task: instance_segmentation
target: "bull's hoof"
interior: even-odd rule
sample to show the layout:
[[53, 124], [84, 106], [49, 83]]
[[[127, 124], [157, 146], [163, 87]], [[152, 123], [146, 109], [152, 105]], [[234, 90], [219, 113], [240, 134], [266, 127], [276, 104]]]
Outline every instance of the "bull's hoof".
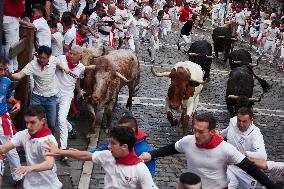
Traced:
[[94, 133], [91, 133], [87, 134], [86, 138], [89, 139], [97, 137], [96, 136], [96, 134]]

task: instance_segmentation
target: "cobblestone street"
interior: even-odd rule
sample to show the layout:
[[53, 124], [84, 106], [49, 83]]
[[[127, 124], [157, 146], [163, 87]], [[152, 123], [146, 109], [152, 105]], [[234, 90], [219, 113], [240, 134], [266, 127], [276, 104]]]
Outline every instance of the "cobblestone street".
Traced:
[[[168, 78], [157, 78], [153, 76], [150, 70], [152, 65], [147, 50], [148, 44], [145, 45], [138, 55], [140, 62], [141, 71], [140, 88], [137, 95], [134, 99], [131, 114], [137, 118], [139, 127], [149, 135], [148, 141], [154, 149], [176, 141], [182, 137], [182, 133], [181, 129], [175, 127], [171, 127], [166, 118], [166, 112], [164, 106], [167, 92]], [[268, 158], [275, 161], [284, 161], [284, 134], [283, 130], [284, 122], [284, 72], [276, 72], [269, 64], [267, 60], [262, 60], [260, 65], [254, 69], [255, 73], [262, 78], [265, 78], [269, 83], [273, 85], [270, 91], [264, 94], [261, 102], [256, 103], [254, 107], [255, 114], [254, 119], [255, 125], [259, 127], [264, 137]], [[226, 83], [228, 78], [229, 70], [229, 64], [222, 61], [222, 54], [219, 60], [213, 59], [211, 70], [210, 81], [204, 87], [200, 95], [200, 102], [198, 108], [198, 112], [212, 112], [218, 121], [218, 129], [222, 129], [228, 126], [229, 120], [229, 115], [226, 107], [225, 98]], [[157, 186], [161, 189], [174, 189], [177, 179], [182, 172], [186, 171], [186, 163], [184, 155], [176, 155], [157, 160], [157, 165], [155, 179]], [[156, 53], [156, 60], [154, 64], [157, 71], [169, 71], [176, 62], [188, 60], [188, 56], [182, 50], [178, 51], [176, 44], [179, 34], [175, 28], [174, 31], [169, 35], [167, 44]], [[84, 162], [70, 159], [68, 163], [64, 164], [57, 162], [60, 177], [65, 183], [64, 188], [78, 188], [79, 182], [82, 172]], [[80, 121], [73, 122], [79, 133], [77, 140], [70, 140], [70, 147], [82, 150], [87, 149], [88, 141], [85, 137], [87, 131], [89, 118], [85, 115], [80, 117]], [[119, 96], [118, 103], [114, 110], [113, 125], [125, 112], [129, 112], [125, 107], [128, 96], [128, 90], [124, 87]], [[89, 186], [90, 189], [99, 189], [103, 188], [104, 178], [104, 172], [101, 167], [94, 165]], [[193, 35], [193, 41], [198, 40], [205, 39], [212, 43], [211, 35], [211, 31], [195, 33], [196, 29]], [[107, 134], [100, 130], [98, 145], [102, 144], [107, 142]], [[258, 97], [262, 94], [262, 90], [258, 82], [255, 80], [254, 96]], [[4, 179], [4, 189], [11, 188], [11, 178], [6, 176]], [[258, 58], [255, 51], [251, 50], [254, 61]], [[9, 171], [7, 166], [5, 169], [6, 175]], [[174, 115], [178, 117], [179, 113]], [[69, 175], [72, 177], [71, 181]]]

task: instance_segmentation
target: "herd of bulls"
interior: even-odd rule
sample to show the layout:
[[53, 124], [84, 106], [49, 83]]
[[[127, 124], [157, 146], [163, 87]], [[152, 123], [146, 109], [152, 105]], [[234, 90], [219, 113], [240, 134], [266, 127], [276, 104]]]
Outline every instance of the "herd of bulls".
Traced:
[[[91, 128], [93, 134], [96, 123], [96, 115], [98, 111], [104, 110], [104, 115], [106, 119], [106, 128], [110, 128], [113, 109], [117, 101], [120, 89], [124, 86], [128, 86], [129, 92], [129, 96], [126, 107], [130, 109], [132, 105], [132, 98], [137, 93], [140, 76], [140, 69], [139, 62], [134, 52], [125, 49], [109, 51], [109, 52], [104, 49], [84, 49], [82, 62], [86, 65], [94, 65], [94, 69], [86, 71], [83, 83], [84, 89], [86, 92], [88, 108], [94, 118]], [[193, 43], [188, 51], [189, 61], [181, 62], [176, 63], [170, 72], [157, 72], [152, 66], [151, 70], [154, 76], [161, 77], [169, 77], [170, 79], [166, 101], [167, 118], [172, 126], [179, 125], [183, 130], [184, 134], [187, 132], [190, 115], [193, 119], [196, 114], [196, 110], [199, 100], [199, 95], [205, 83], [209, 82], [211, 63], [212, 65], [212, 45], [205, 40], [201, 40]], [[261, 100], [261, 97], [253, 99], [254, 78], [258, 80], [264, 92], [267, 92], [271, 86], [264, 80], [255, 75], [253, 71], [253, 67], [258, 65], [259, 59], [253, 64], [251, 55], [248, 51], [241, 49], [232, 51], [232, 40], [230, 27], [224, 27], [216, 28], [213, 32], [212, 36], [214, 44], [215, 57], [218, 58], [218, 51], [224, 52], [224, 61], [226, 62], [228, 58], [231, 69], [227, 83], [226, 93], [224, 95], [230, 116], [234, 116], [239, 108], [243, 106], [251, 107], [256, 102]], [[181, 116], [179, 121], [173, 118], [172, 110], [181, 112]]]

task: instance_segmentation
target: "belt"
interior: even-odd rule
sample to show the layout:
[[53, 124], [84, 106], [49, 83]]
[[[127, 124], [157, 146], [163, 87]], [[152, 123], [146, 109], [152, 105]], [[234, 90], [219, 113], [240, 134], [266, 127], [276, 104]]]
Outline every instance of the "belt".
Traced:
[[271, 40], [267, 39], [265, 40], [272, 41], [273, 41], [273, 39]]
[[104, 35], [109, 35], [110, 32], [107, 32], [99, 28], [98, 31], [100, 33]]

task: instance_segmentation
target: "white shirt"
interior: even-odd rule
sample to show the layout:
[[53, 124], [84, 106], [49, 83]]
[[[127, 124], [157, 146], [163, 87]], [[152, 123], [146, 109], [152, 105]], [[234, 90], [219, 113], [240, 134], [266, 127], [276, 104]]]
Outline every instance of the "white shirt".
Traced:
[[277, 34], [281, 32], [280, 31], [279, 28], [275, 27], [276, 28], [272, 28], [271, 26], [267, 28], [266, 32], [266, 36], [267, 40], [271, 41], [275, 41]]
[[125, 25], [128, 27], [127, 30], [127, 35], [128, 35], [134, 38], [134, 39], [138, 39], [139, 37], [139, 30], [140, 22], [138, 20], [137, 21], [135, 17], [131, 16], [129, 20], [127, 21]]
[[152, 17], [153, 9], [148, 5], [144, 7], [142, 11], [142, 16], [145, 17], [147, 13], [148, 16], [150, 16], [150, 19]]
[[74, 25], [74, 23], [71, 28], [67, 30], [65, 34], [64, 35], [64, 41], [65, 45], [70, 45], [72, 41], [74, 45], [75, 43], [76, 45], [76, 29]]
[[122, 9], [116, 8], [115, 12], [115, 16], [114, 16], [116, 21], [118, 25], [122, 25], [124, 21], [123, 19], [127, 19], [128, 15], [127, 9]]
[[[85, 67], [82, 63], [80, 63], [74, 68], [69, 70], [72, 73], [73, 77], [71, 75], [61, 71], [57, 69], [56, 71], [56, 75], [58, 82], [57, 82], [58, 84], [59, 92], [61, 96], [72, 97], [74, 96], [74, 91], [76, 82], [78, 78], [82, 78], [84, 73]], [[58, 57], [63, 67], [68, 68], [68, 64], [65, 55], [62, 55]]]
[[170, 29], [171, 28], [171, 24], [170, 15], [164, 12], [163, 20], [161, 20], [161, 25], [163, 29], [165, 28]]
[[154, 32], [155, 34], [153, 35], [158, 35], [158, 33], [160, 29], [161, 21], [160, 22], [156, 16], [151, 22], [151, 26], [154, 27]]
[[52, 51], [52, 55], [54, 56], [58, 56], [63, 54], [63, 36], [60, 32], [56, 32], [52, 34], [51, 47]]
[[49, 97], [53, 96], [57, 94], [58, 90], [56, 82], [56, 77], [55, 73], [56, 69], [56, 66], [60, 64], [60, 63], [59, 59], [53, 56], [50, 56], [48, 65], [45, 66], [43, 70], [41, 70], [41, 66], [38, 64], [37, 59], [35, 59], [28, 63], [22, 70], [25, 74], [26, 75], [32, 75], [34, 79], [34, 87], [32, 93], [45, 97]]
[[196, 140], [194, 135], [189, 135], [184, 137], [175, 143], [175, 148], [178, 152], [185, 153], [187, 161], [187, 170], [196, 174], [201, 177], [201, 180], [203, 189], [220, 189], [224, 188], [228, 186], [228, 181], [226, 172], [227, 170], [227, 166], [231, 164], [238, 164], [246, 157], [241, 153], [233, 146], [227, 142], [223, 141], [216, 147], [212, 149], [208, 149], [198, 148], [196, 145]]
[[282, 162], [267, 161], [267, 165], [268, 167], [267, 171], [270, 179], [275, 182], [280, 182], [284, 183], [284, 175], [281, 175], [282, 172], [283, 174], [284, 168], [284, 163]]
[[105, 189], [158, 189], [158, 188], [154, 183], [150, 173], [146, 165], [142, 162], [138, 163], [137, 165], [133, 165], [129, 166], [120, 164], [116, 164], [115, 159], [109, 150], [104, 150], [106, 151], [102, 151], [94, 152], [92, 155], [92, 160], [93, 162], [102, 166], [106, 173], [104, 179], [104, 181]]
[[[42, 163], [44, 160], [45, 148], [45, 144], [48, 140], [49, 141], [53, 142], [57, 147], [58, 145], [54, 136], [50, 135], [40, 138], [31, 139], [31, 138], [28, 132], [28, 129], [25, 129], [25, 130], [17, 132], [13, 137], [11, 140], [13, 146], [17, 147], [22, 146], [24, 149], [27, 162], [27, 165], [34, 165]], [[27, 189], [60, 189], [62, 186], [62, 184], [59, 180], [56, 173], [57, 169], [56, 168], [56, 164], [54, 163], [52, 170], [48, 170], [39, 172], [31, 172], [26, 175], [25, 174], [24, 184], [24, 188]]]
[[44, 45], [50, 47], [51, 47], [51, 32], [46, 20], [42, 17], [33, 21], [33, 24], [36, 28], [35, 37], [36, 35], [36, 42], [38, 46], [38, 47]]
[[244, 132], [241, 132], [237, 126], [237, 116], [231, 118], [228, 127], [220, 132], [221, 135], [227, 138], [227, 142], [231, 144], [235, 147], [240, 151], [245, 151], [249, 157], [265, 160], [267, 159], [267, 156], [264, 143], [263, 136], [260, 131], [260, 129], [253, 124]]
[[236, 22], [240, 25], [245, 25], [245, 16], [244, 12], [238, 12], [240, 13], [235, 13], [235, 18]]

